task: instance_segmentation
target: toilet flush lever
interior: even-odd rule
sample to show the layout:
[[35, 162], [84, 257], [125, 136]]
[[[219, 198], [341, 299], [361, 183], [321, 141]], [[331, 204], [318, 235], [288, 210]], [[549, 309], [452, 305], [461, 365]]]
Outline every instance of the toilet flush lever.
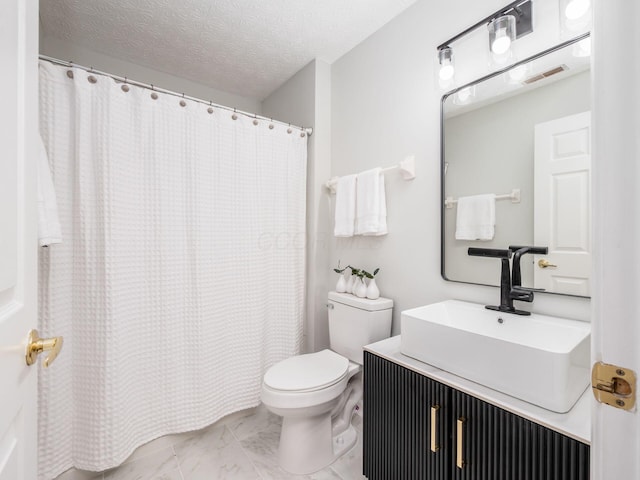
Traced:
[[330, 303], [327, 303], [326, 305], [329, 310], [334, 309], [334, 304]]

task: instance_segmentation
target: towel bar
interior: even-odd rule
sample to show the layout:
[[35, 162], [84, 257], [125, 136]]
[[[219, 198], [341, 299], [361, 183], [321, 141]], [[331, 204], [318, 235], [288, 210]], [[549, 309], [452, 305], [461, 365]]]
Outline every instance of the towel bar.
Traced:
[[[512, 203], [520, 203], [521, 199], [521, 193], [520, 189], [514, 189], [508, 194], [496, 195], [496, 200], [510, 199]], [[454, 207], [452, 206], [458, 202], [458, 200], [451, 197], [447, 197], [444, 202], [445, 208], [450, 209]]]
[[[408, 181], [415, 178], [415, 158], [413, 155], [407, 157], [396, 165], [387, 167], [381, 169], [381, 173], [386, 173], [392, 171], [399, 170], [404, 180]], [[325, 187], [328, 189], [329, 193], [334, 194], [337, 182], [340, 177], [336, 176], [337, 177], [333, 177], [325, 183]]]

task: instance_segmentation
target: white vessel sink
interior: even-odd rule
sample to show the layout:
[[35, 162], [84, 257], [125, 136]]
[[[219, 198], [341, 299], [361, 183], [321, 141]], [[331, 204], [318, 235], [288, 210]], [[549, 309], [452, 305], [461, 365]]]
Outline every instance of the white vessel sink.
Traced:
[[401, 312], [401, 353], [472, 381], [547, 409], [562, 413], [569, 411], [589, 384], [590, 340], [590, 327], [589, 323], [542, 315], [521, 316], [488, 310], [482, 305], [453, 300], [449, 300]]

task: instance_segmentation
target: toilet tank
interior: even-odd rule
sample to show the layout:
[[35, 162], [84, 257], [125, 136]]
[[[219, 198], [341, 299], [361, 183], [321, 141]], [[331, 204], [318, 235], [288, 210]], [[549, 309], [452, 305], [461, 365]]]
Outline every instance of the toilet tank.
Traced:
[[350, 294], [329, 292], [328, 299], [328, 314], [330, 341], [330, 349], [342, 355], [359, 364], [363, 364], [363, 347], [367, 345], [389, 337], [391, 332], [393, 300], [381, 297], [375, 300], [360, 298]]

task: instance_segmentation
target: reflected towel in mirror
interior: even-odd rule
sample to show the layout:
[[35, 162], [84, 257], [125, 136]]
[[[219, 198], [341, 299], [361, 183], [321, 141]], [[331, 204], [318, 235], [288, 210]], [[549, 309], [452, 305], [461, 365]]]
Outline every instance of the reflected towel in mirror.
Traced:
[[459, 197], [457, 205], [456, 232], [454, 237], [458, 240], [492, 240], [495, 232], [495, 194], [484, 194], [475, 196]]

